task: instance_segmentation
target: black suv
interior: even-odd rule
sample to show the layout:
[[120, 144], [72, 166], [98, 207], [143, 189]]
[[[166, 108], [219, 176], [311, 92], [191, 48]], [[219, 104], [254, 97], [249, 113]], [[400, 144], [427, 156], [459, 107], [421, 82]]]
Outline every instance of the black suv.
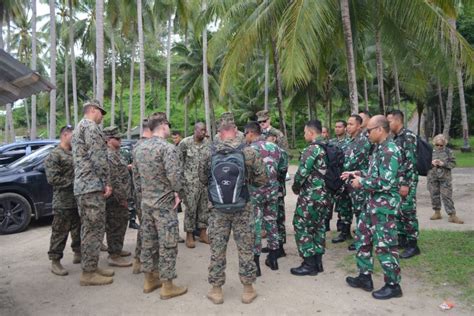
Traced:
[[60, 142], [57, 140], [36, 140], [32, 141], [26, 141], [10, 143], [5, 145], [0, 146], [0, 166], [6, 165], [13, 162], [22, 157], [30, 154], [36, 150], [46, 145], [51, 144], [56, 144]]

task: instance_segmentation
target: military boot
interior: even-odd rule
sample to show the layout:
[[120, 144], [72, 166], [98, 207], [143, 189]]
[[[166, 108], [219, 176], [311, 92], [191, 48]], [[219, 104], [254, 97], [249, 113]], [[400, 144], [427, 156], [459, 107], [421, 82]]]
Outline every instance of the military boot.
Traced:
[[464, 221], [463, 221], [455, 215], [457, 214], [455, 213], [453, 213], [449, 215], [449, 217], [448, 221], [452, 223], [459, 224], [464, 224]]
[[68, 271], [66, 270], [65, 269], [60, 262], [60, 260], [52, 260], [51, 271], [52, 273], [60, 276], [64, 276], [68, 275]]
[[316, 254], [315, 256], [316, 266], [318, 273], [324, 272], [323, 264], [322, 259], [323, 255], [321, 254]]
[[207, 232], [207, 229], [205, 228], [201, 228], [200, 230], [200, 234], [199, 239], [200, 237], [200, 242], [207, 244], [209, 244], [209, 240]]
[[99, 274], [95, 272], [82, 272], [80, 279], [80, 285], [83, 286], [88, 286], [105, 285], [113, 283], [113, 278], [111, 277], [107, 277]]
[[127, 267], [132, 266], [132, 262], [129, 261], [123, 258], [119, 255], [109, 255], [107, 260], [109, 265], [111, 266], [120, 267]]
[[434, 210], [435, 213], [430, 217], [430, 220], [438, 220], [442, 219], [441, 211], [439, 210]]
[[277, 262], [279, 250], [270, 250], [270, 251], [265, 261], [265, 265], [271, 268], [271, 270], [277, 270], [279, 269], [278, 264], [278, 260]]
[[256, 276], [259, 277], [261, 276], [261, 271], [259, 258], [261, 257], [258, 255], [254, 255], [254, 261], [256, 265]]
[[332, 239], [332, 243], [340, 243], [352, 238], [350, 231], [350, 225], [346, 224], [342, 224], [340, 233], [336, 238]]
[[342, 230], [343, 225], [344, 225], [342, 221], [343, 220], [338, 219], [336, 223], [336, 226], [337, 232], [341, 232]]
[[222, 288], [221, 286], [213, 286], [209, 291], [207, 295], [207, 298], [210, 300], [215, 304], [222, 304], [224, 301], [223, 295]]
[[182, 287], [174, 285], [171, 279], [163, 282], [162, 281], [162, 286], [160, 292], [160, 298], [163, 299], [168, 299], [185, 294], [187, 291], [187, 287]]
[[105, 252], [109, 251], [108, 250], [107, 244], [106, 246], [104, 242], [101, 242], [100, 251]]
[[144, 293], [149, 293], [162, 286], [160, 279], [158, 278], [156, 274], [151, 272], [152, 273], [145, 273], [143, 294]]
[[398, 298], [403, 296], [401, 288], [399, 284], [392, 285], [388, 284], [385, 284], [382, 288], [376, 291], [372, 292], [372, 296], [376, 299], [384, 300], [392, 298]]
[[120, 256], [122, 257], [126, 257], [131, 256], [131, 252], [130, 251], [122, 250], [121, 249]]
[[257, 294], [252, 284], [244, 284], [244, 287], [242, 297], [241, 296], [242, 303], [246, 304], [250, 304], [257, 296]]
[[263, 247], [261, 251], [263, 253], [269, 253], [270, 249], [267, 247]]
[[403, 248], [407, 247], [407, 240], [405, 235], [398, 235], [398, 246], [399, 248]]
[[356, 249], [356, 243], [354, 242], [352, 243], [348, 246], [348, 250], [351, 251], [355, 251]]
[[325, 222], [325, 231], [327, 232], [331, 230], [330, 227], [330, 219], [326, 219]]
[[373, 287], [374, 288], [372, 279], [371, 274], [364, 274], [360, 273], [359, 276], [355, 277], [348, 277], [346, 278], [346, 282], [352, 287], [356, 288], [360, 288], [364, 290], [369, 292], [373, 291]]
[[130, 220], [129, 223], [129, 228], [133, 229], [137, 229], [137, 231], [140, 227], [140, 225], [136, 223], [137, 222], [133, 219], [134, 220]]
[[318, 274], [318, 271], [316, 265], [316, 261], [314, 256], [309, 256], [311, 257], [305, 257], [303, 262], [299, 267], [295, 268], [291, 268], [290, 272], [294, 275], [300, 276], [309, 275], [314, 276]]
[[114, 276], [114, 270], [110, 269], [105, 269], [98, 267], [97, 266], [96, 273], [97, 273], [103, 276], [110, 277]]
[[81, 253], [79, 253], [75, 252], [73, 256], [73, 260], [72, 262], [73, 264], [77, 264], [81, 263]]
[[193, 234], [192, 232], [187, 232], [186, 235], [186, 239], [185, 243], [187, 248], [195, 248], [195, 243], [194, 239]]
[[415, 240], [409, 240], [408, 242], [407, 240], [407, 245], [404, 250], [400, 255], [400, 258], [405, 259], [407, 259], [420, 254], [420, 250], [418, 246], [417, 245], [417, 241]]
[[278, 254], [278, 258], [286, 257], [286, 253], [283, 246], [285, 245], [283, 244], [285, 243], [281, 242], [279, 244]]
[[135, 258], [133, 262], [132, 268], [132, 272], [133, 274], [137, 274], [141, 273], [141, 263], [139, 258]]

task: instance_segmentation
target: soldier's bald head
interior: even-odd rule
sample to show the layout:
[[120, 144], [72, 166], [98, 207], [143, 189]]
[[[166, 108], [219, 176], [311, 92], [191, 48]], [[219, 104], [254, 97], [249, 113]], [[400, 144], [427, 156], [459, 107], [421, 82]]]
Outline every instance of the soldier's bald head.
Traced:
[[390, 131], [389, 123], [386, 117], [382, 115], [374, 115], [369, 121], [369, 122], [368, 126], [372, 127], [379, 126], [386, 132], [389, 133]]
[[206, 128], [206, 126], [204, 122], [196, 122], [194, 126], [194, 129], [195, 131], [198, 130], [205, 128]]

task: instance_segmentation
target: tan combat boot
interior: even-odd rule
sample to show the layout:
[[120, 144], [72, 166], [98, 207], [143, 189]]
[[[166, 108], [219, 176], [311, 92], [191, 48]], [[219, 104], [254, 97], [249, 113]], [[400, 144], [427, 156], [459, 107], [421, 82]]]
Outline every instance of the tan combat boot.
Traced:
[[123, 257], [131, 256], [131, 252], [129, 251], [123, 250], [120, 252], [120, 256]]
[[191, 248], [195, 248], [195, 244], [193, 236], [193, 233], [191, 232], [187, 232], [186, 235], [186, 242], [185, 240], [186, 247]]
[[449, 217], [448, 221], [452, 223], [460, 224], [464, 224], [464, 221], [463, 221], [455, 215], [457, 214], [455, 213], [453, 213], [449, 215]]
[[60, 276], [64, 276], [68, 275], [68, 271], [64, 269], [65, 268], [61, 265], [60, 260], [52, 260], [51, 271], [52, 273]]
[[200, 242], [207, 244], [209, 244], [209, 240], [206, 228], [201, 228], [200, 231]]
[[440, 210], [434, 210], [435, 212], [430, 218], [430, 220], [438, 220], [442, 219], [441, 212]]
[[187, 287], [182, 286], [184, 287], [177, 286], [173, 284], [172, 280], [167, 280], [163, 282], [162, 281], [162, 286], [160, 292], [160, 298], [163, 299], [167, 299], [182, 295], [186, 293], [187, 293]]
[[210, 290], [207, 295], [207, 298], [213, 302], [215, 304], [222, 304], [224, 301], [223, 295], [222, 288], [221, 286], [213, 286]]
[[152, 272], [153, 273], [145, 273], [144, 286], [143, 293], [149, 293], [162, 286], [161, 282], [157, 276], [157, 274]]
[[100, 251], [105, 252], [109, 251], [108, 250], [107, 244], [106, 246], [104, 242], [101, 242]]
[[97, 266], [96, 273], [98, 274], [106, 277], [110, 277], [114, 276], [114, 270], [110, 269], [105, 269], [98, 267]]
[[257, 294], [255, 290], [252, 285], [253, 284], [245, 284], [242, 296], [242, 303], [246, 304], [250, 304], [257, 296]]
[[112, 277], [108, 277], [101, 275], [96, 272], [82, 272], [82, 274], [80, 278], [80, 285], [83, 286], [88, 286], [105, 285], [113, 283], [113, 279]]
[[141, 272], [141, 263], [139, 258], [135, 258], [134, 263], [133, 261], [132, 273], [135, 274], [140, 274]]
[[74, 253], [73, 259], [72, 263], [73, 261], [73, 264], [77, 264], [81, 263], [81, 253]]
[[123, 258], [119, 255], [109, 255], [107, 260], [109, 265], [111, 266], [120, 267], [128, 267], [132, 266], [132, 262], [127, 260]]

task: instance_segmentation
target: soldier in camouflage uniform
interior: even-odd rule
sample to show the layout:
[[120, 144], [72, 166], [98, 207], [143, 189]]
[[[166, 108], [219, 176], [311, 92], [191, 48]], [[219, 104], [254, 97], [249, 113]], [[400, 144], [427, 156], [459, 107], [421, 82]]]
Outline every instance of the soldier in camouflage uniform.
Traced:
[[321, 122], [318, 120], [312, 120], [306, 123], [304, 130], [304, 137], [309, 146], [305, 148], [301, 154], [299, 166], [294, 178], [294, 182], [292, 186], [293, 192], [298, 195], [296, 208], [293, 220], [293, 224], [295, 232], [295, 239], [299, 255], [305, 260], [299, 267], [291, 269], [291, 273], [298, 276], [307, 275], [317, 275], [318, 272], [323, 272], [322, 257], [325, 252], [324, 246], [326, 229], [324, 221], [328, 214], [329, 198], [324, 180], [324, 175], [327, 169], [327, 158], [324, 149], [319, 145], [314, 142], [318, 141], [322, 141], [321, 132]]
[[367, 128], [370, 140], [376, 147], [374, 152], [370, 159], [368, 172], [354, 171], [344, 172], [341, 178], [346, 179], [352, 176], [351, 184], [355, 190], [365, 190], [369, 195], [367, 206], [360, 215], [356, 232], [356, 238], [358, 242], [356, 261], [360, 274], [356, 277], [347, 277], [346, 281], [350, 286], [368, 291], [373, 291], [373, 283], [371, 275], [373, 271], [373, 247], [383, 270], [385, 285], [379, 290], [373, 292], [372, 296], [377, 299], [386, 299], [402, 296], [402, 291], [399, 284], [401, 279], [397, 241], [396, 214], [398, 213], [401, 201], [399, 190], [400, 169], [402, 161], [402, 156], [399, 149], [389, 137], [389, 124], [386, 118], [380, 114], [370, 119]]
[[400, 254], [400, 258], [406, 259], [414, 256], [420, 254], [420, 250], [417, 244], [419, 233], [419, 227], [416, 210], [416, 194], [418, 181], [417, 162], [417, 136], [411, 131], [405, 128], [403, 124], [404, 120], [404, 113], [398, 110], [393, 110], [387, 116], [395, 144], [399, 147], [402, 155], [402, 159], [400, 189], [400, 193], [402, 200], [397, 226], [399, 236], [400, 246], [406, 249]]
[[267, 247], [269, 251], [265, 264], [273, 270], [278, 270], [278, 264], [277, 260], [280, 256], [280, 249], [283, 249], [283, 244], [279, 235], [277, 222], [278, 208], [278, 202], [280, 182], [284, 180], [288, 167], [287, 160], [284, 159], [281, 149], [274, 143], [261, 140], [261, 130], [258, 122], [251, 122], [246, 125], [244, 134], [247, 142], [257, 152], [259, 156], [265, 164], [267, 173], [269, 179], [268, 183], [260, 187], [250, 187], [250, 191], [251, 201], [254, 206], [255, 213], [256, 233], [256, 242], [254, 252], [254, 260], [257, 266], [257, 276], [261, 275], [260, 268], [259, 259], [261, 252], [261, 232], [262, 222], [264, 223], [267, 234]]
[[[211, 252], [211, 256], [208, 280], [212, 287], [207, 296], [214, 304], [223, 304], [223, 298], [222, 287], [225, 282], [226, 256], [226, 251], [231, 232], [233, 232], [234, 239], [237, 245], [239, 261], [239, 272], [240, 280], [244, 287], [242, 298], [242, 303], [251, 303], [257, 295], [255, 290], [252, 285], [256, 280], [256, 266], [254, 261], [253, 250], [255, 243], [255, 225], [254, 212], [251, 203], [247, 203], [244, 209], [229, 213], [223, 212], [212, 207], [209, 218], [209, 235]], [[264, 164], [254, 149], [250, 147], [246, 147], [242, 150], [245, 160], [246, 184], [258, 187], [267, 183], [268, 179]], [[219, 135], [220, 139], [213, 145], [216, 151], [230, 147], [237, 148], [241, 145], [241, 141], [236, 137], [237, 130], [234, 122], [222, 121], [219, 130]], [[207, 186], [209, 182], [210, 169], [211, 165], [211, 156], [203, 157], [199, 170], [199, 177], [203, 185]]]
[[111, 183], [113, 191], [111, 196], [106, 201], [106, 235], [109, 255], [108, 262], [110, 266], [125, 267], [131, 266], [133, 263], [121, 257], [130, 256], [130, 252], [122, 250], [129, 217], [128, 202], [131, 195], [131, 180], [127, 162], [123, 160], [120, 154], [121, 142], [121, 138], [118, 127], [108, 127], [104, 129], [104, 134], [107, 141], [107, 149]]
[[[139, 144], [135, 150], [135, 161], [137, 173], [141, 187], [141, 197], [142, 225], [143, 229], [141, 258], [142, 268], [145, 274], [144, 293], [149, 293], [161, 286], [160, 295], [161, 299], [167, 299], [187, 293], [187, 288], [174, 285], [173, 281], [177, 276], [176, 270], [177, 246], [179, 233], [177, 212], [176, 208], [181, 201], [179, 196], [182, 192], [182, 181], [178, 154], [175, 146], [165, 141], [170, 135], [169, 121], [161, 116], [151, 116], [148, 123], [153, 136]], [[162, 284], [160, 278], [164, 280]]]
[[209, 146], [209, 142], [206, 136], [207, 132], [205, 124], [201, 122], [197, 122], [194, 127], [194, 135], [185, 138], [179, 143], [178, 148], [182, 168], [184, 183], [184, 198], [185, 208], [184, 229], [186, 232], [186, 245], [189, 249], [195, 247], [193, 232], [197, 226], [200, 231], [200, 242], [209, 243], [207, 232], [208, 220], [209, 213], [207, 191], [199, 180], [198, 169], [199, 163], [203, 156], [208, 156]]
[[[222, 113], [217, 123], [217, 126], [224, 124], [230, 123], [235, 124], [234, 114], [231, 112], [225, 112], [223, 113]], [[245, 138], [242, 132], [238, 130], [236, 125], [236, 139], [240, 141], [243, 144], [245, 144]], [[218, 131], [216, 135], [214, 137], [214, 143], [216, 143], [220, 141], [220, 132]]]
[[80, 284], [84, 286], [109, 284], [113, 282], [113, 270], [98, 268], [101, 241], [104, 237], [105, 225], [105, 212], [106, 200], [112, 192], [109, 176], [109, 168], [107, 158], [107, 148], [102, 131], [99, 125], [106, 112], [97, 100], [93, 100], [84, 104], [84, 117], [78, 124], [73, 133], [72, 148], [74, 167], [74, 193], [78, 206], [81, 219], [81, 234], [82, 274], [80, 278]]
[[52, 225], [52, 232], [48, 254], [49, 258], [52, 262], [51, 270], [54, 274], [62, 276], [69, 274], [60, 263], [66, 244], [69, 232], [71, 233], [71, 247], [74, 253], [73, 263], [80, 263], [81, 259], [80, 238], [80, 219], [73, 191], [74, 171], [72, 154], [71, 149], [71, 141], [73, 128], [69, 125], [62, 128], [60, 134], [60, 144], [55, 148], [51, 152], [44, 163], [45, 171], [48, 183], [53, 186], [53, 199], [52, 204], [54, 217]]
[[328, 128], [323, 126], [322, 129], [322, 131], [321, 136], [324, 141], [328, 142], [330, 139], [330, 135], [329, 130]]
[[442, 219], [441, 212], [441, 200], [442, 200], [447, 214], [449, 215], [449, 222], [459, 224], [463, 224], [464, 222], [456, 216], [456, 212], [452, 198], [453, 187], [452, 189], [452, 179], [451, 170], [456, 166], [456, 162], [451, 150], [446, 147], [447, 142], [442, 133], [433, 137], [433, 143], [434, 147], [432, 159], [432, 169], [428, 171], [427, 182], [427, 186], [431, 196], [432, 207], [435, 213], [430, 219], [433, 220], [437, 220]]

